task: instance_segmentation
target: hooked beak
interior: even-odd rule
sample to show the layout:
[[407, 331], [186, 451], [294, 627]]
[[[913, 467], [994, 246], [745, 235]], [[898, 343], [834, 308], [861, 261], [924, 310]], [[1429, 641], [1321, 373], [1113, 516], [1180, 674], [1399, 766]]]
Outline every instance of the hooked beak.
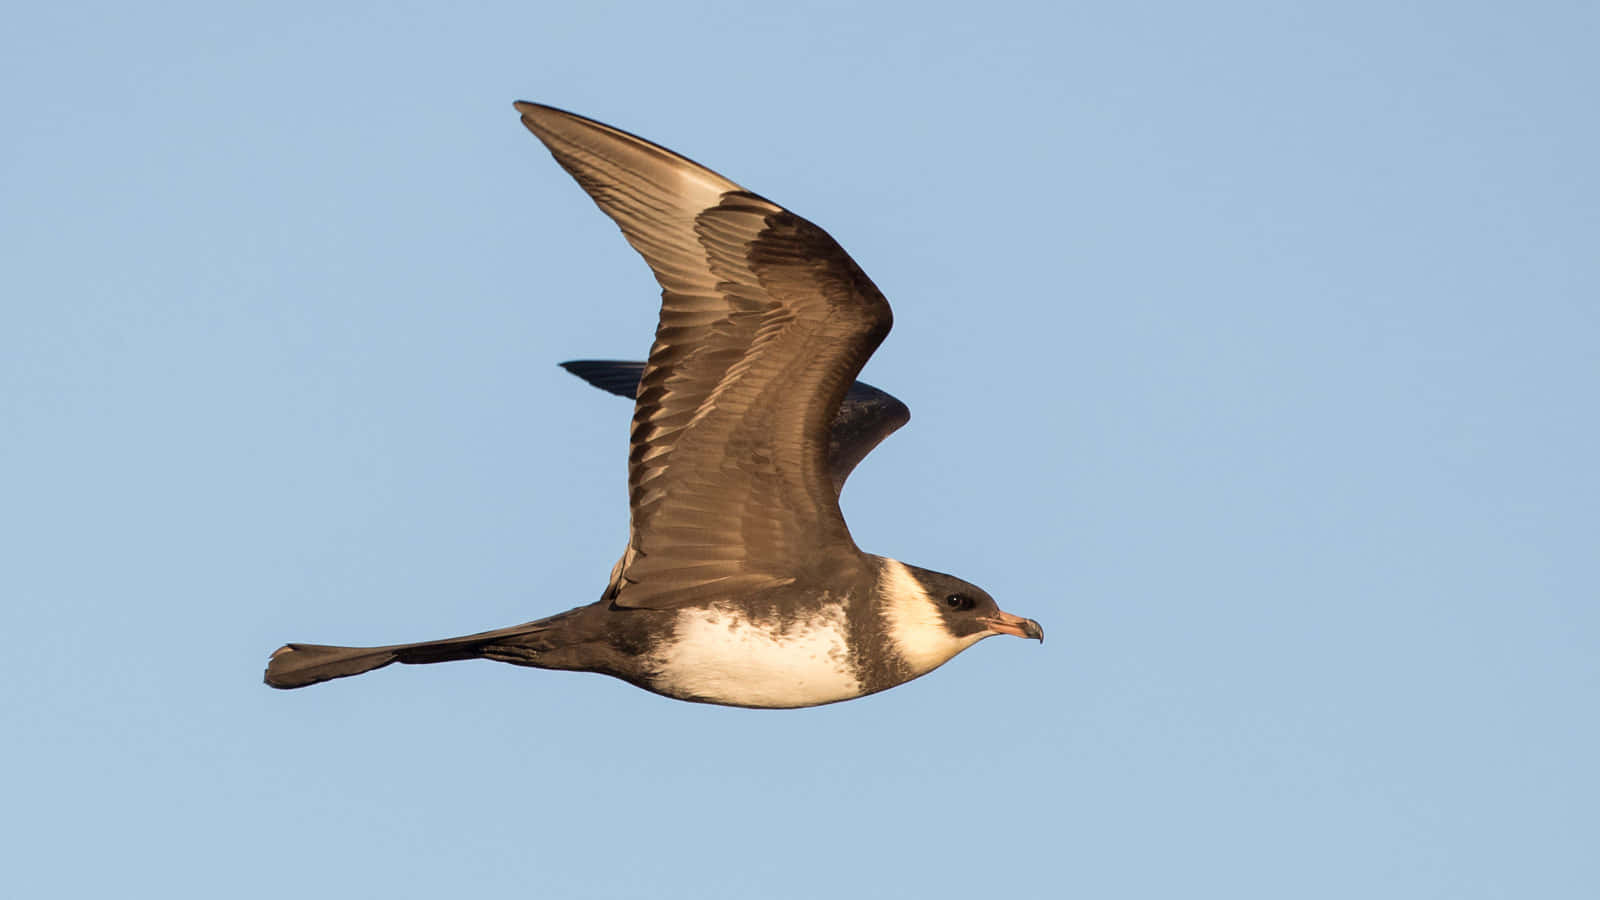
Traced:
[[1007, 634], [1019, 637], [1035, 639], [1042, 643], [1045, 636], [1041, 627], [1036, 621], [1007, 613], [999, 610], [994, 617], [985, 620], [985, 624], [991, 632], [999, 634]]

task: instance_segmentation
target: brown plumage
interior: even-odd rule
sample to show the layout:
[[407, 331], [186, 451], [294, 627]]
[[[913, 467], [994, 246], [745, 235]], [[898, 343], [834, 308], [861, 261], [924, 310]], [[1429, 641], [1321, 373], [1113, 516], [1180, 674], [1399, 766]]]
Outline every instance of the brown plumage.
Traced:
[[801, 706], [846, 699], [892, 686], [929, 671], [980, 638], [999, 633], [1041, 638], [1037, 623], [1001, 612], [984, 591], [959, 579], [863, 553], [855, 546], [840, 511], [837, 495], [854, 464], [908, 416], [903, 405], [884, 395], [840, 408], [859, 371], [892, 327], [889, 303], [843, 249], [814, 224], [677, 154], [609, 126], [539, 104], [517, 103], [523, 121], [642, 254], [663, 290], [655, 341], [638, 377], [628, 462], [630, 540], [600, 601], [547, 619], [459, 638], [370, 649], [290, 644], [273, 654], [265, 678], [274, 687], [297, 687], [397, 663], [427, 663], [481, 657], [537, 667], [599, 671], [679, 699], [749, 706]]
[[[888, 393], [857, 380], [847, 392], [829, 427], [828, 467], [836, 494], [841, 493], [850, 474], [872, 449], [910, 420], [910, 411], [902, 402]], [[561, 364], [563, 368], [602, 390], [633, 400], [637, 398], [644, 362], [605, 360], [573, 360]]]

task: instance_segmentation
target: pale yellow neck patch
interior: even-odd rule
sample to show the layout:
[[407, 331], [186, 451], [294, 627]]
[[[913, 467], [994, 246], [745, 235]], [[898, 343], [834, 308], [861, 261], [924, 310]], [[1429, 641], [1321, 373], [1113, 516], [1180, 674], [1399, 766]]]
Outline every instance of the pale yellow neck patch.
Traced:
[[936, 598], [931, 598], [907, 566], [898, 561], [884, 558], [885, 566], [878, 585], [882, 612], [889, 636], [900, 655], [917, 675], [926, 674], [987, 635], [985, 631], [959, 638], [950, 634], [944, 623]]

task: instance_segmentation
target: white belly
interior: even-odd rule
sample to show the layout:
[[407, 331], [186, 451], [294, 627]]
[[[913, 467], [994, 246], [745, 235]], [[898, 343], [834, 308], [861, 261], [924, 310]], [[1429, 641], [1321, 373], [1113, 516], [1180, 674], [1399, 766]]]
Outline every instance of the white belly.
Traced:
[[655, 655], [655, 689], [674, 697], [740, 706], [782, 708], [809, 706], [857, 697], [863, 690], [850, 665], [846, 642], [846, 623], [842, 606], [832, 606], [816, 618], [779, 631], [774, 623], [742, 621], [715, 607], [680, 610], [672, 643]]

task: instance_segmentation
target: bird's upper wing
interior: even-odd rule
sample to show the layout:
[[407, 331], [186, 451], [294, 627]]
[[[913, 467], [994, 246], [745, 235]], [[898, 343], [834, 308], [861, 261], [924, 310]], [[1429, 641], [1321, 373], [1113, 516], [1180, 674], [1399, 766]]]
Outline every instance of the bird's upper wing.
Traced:
[[517, 103], [523, 121], [614, 222], [651, 268], [663, 290], [659, 324], [637, 393], [629, 455], [630, 539], [609, 593], [618, 606], [663, 608], [785, 584], [859, 556], [842, 517], [828, 464], [829, 428], [852, 381], [893, 324], [889, 304], [862, 271], [824, 230], [683, 157], [619, 130], [544, 105]]
[[[878, 444], [909, 421], [910, 411], [905, 404], [890, 394], [857, 380], [850, 387], [829, 428], [828, 468], [837, 493], [841, 493], [847, 479], [853, 470]], [[563, 368], [594, 386], [615, 395], [635, 400], [645, 363], [636, 361], [594, 360], [572, 360], [561, 364]]]

